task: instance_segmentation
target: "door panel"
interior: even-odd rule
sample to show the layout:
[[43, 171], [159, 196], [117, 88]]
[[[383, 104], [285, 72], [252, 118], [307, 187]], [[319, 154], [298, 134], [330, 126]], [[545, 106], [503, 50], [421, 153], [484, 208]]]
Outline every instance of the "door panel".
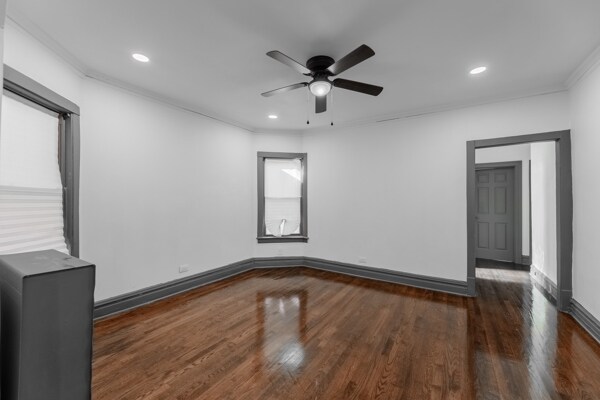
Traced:
[[506, 214], [507, 210], [507, 191], [506, 187], [495, 187], [494, 189], [495, 197], [494, 201], [495, 215], [502, 215]]
[[478, 188], [478, 213], [487, 214], [489, 211], [489, 188], [485, 187], [480, 187], [482, 188]]
[[505, 223], [495, 223], [495, 249], [500, 250], [506, 250], [507, 248], [507, 224]]
[[514, 229], [515, 225], [514, 216], [514, 168], [499, 168], [497, 169], [485, 169], [477, 170], [477, 188], [476, 193], [478, 206], [476, 229], [477, 240], [476, 257], [482, 258], [514, 262]]
[[478, 222], [478, 247], [481, 248], [489, 248], [489, 224], [486, 222]]

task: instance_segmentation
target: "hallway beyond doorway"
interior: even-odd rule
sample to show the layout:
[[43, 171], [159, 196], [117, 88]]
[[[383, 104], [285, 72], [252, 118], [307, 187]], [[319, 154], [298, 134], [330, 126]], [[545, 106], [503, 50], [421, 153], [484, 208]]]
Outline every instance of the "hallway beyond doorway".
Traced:
[[476, 268], [499, 269], [510, 270], [530, 272], [530, 266], [522, 264], [509, 262], [500, 261], [481, 258], [477, 258], [476, 263]]

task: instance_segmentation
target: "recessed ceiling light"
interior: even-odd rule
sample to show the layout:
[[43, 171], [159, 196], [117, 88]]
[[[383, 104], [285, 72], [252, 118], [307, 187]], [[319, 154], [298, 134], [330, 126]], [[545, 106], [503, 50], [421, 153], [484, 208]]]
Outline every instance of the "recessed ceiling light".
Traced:
[[271, 114], [267, 116], [269, 117], [267, 118], [272, 119], [277, 119], [278, 117], [277, 115]]
[[480, 74], [486, 71], [488, 67], [482, 66], [479, 67], [475, 68], [470, 71], [471, 76], [472, 75], [475, 75]]
[[150, 59], [146, 56], [142, 54], [138, 53], [133, 53], [132, 56], [134, 59], [140, 62], [146, 63], [150, 61]]

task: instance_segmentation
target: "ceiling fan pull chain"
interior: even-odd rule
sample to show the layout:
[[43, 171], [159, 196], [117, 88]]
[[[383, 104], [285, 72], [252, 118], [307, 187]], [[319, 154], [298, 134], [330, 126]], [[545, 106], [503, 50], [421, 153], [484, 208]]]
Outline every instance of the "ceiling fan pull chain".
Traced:
[[307, 108], [306, 107], [307, 113], [307, 125], [311, 124], [310, 123], [309, 118], [310, 110], [309, 112], [310, 104], [310, 91], [307, 90], [307, 104], [306, 102]]
[[335, 125], [334, 124], [333, 122], [334, 118], [334, 92], [333, 87], [330, 93], [331, 111], [331, 126]]

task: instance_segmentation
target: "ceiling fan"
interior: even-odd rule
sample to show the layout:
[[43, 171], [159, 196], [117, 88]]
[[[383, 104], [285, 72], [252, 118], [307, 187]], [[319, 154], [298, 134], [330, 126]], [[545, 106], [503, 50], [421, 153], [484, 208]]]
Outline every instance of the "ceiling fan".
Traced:
[[331, 90], [332, 86], [375, 96], [379, 95], [382, 91], [384, 87], [338, 78], [330, 81], [329, 78], [337, 75], [373, 56], [376, 53], [368, 46], [363, 44], [336, 62], [334, 59], [328, 56], [320, 55], [315, 56], [307, 60], [306, 66], [301, 64], [284, 54], [276, 50], [268, 52], [267, 55], [299, 72], [304, 75], [312, 78], [311, 82], [302, 82], [291, 85], [270, 91], [262, 93], [262, 96], [269, 97], [281, 93], [308, 86], [311, 93], [316, 96], [315, 107], [315, 112], [320, 113], [325, 112], [327, 108], [327, 95]]

